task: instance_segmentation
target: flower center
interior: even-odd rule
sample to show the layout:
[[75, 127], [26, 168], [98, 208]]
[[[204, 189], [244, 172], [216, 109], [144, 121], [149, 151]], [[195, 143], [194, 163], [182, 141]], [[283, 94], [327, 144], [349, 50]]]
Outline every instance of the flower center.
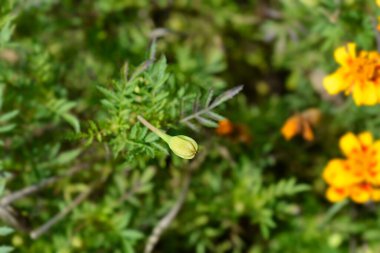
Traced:
[[379, 162], [376, 157], [377, 153], [373, 148], [362, 145], [360, 150], [355, 149], [348, 159], [347, 163], [349, 168], [352, 170], [354, 176], [355, 176], [365, 181], [376, 176], [377, 172], [377, 167], [379, 163]]
[[376, 79], [379, 75], [379, 73], [378, 64], [376, 59], [371, 59], [367, 57], [359, 57], [352, 61], [350, 65], [350, 72], [351, 78], [358, 81], [363, 82]]

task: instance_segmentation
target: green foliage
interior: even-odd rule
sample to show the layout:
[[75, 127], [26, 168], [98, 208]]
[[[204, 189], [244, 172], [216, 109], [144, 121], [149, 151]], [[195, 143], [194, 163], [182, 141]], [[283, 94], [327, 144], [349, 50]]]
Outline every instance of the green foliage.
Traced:
[[[153, 252], [239, 253], [284, 252], [336, 253], [347, 252], [355, 246], [358, 252], [379, 252], [379, 226], [380, 214], [376, 203], [358, 206], [347, 203], [332, 206], [324, 198], [325, 187], [320, 174], [328, 159], [338, 155], [338, 138], [343, 132], [369, 130], [379, 137], [380, 123], [377, 106], [370, 108], [356, 108], [350, 98], [327, 97], [321, 88], [321, 79], [336, 67], [333, 57], [333, 49], [349, 41], [355, 41], [361, 49], [375, 50], [377, 41], [374, 26], [379, 11], [372, 0], [353, 1], [307, 0], [264, 1], [260, 0], [167, 1], [99, 0], [91, 1], [57, 0], [2, 0], [0, 6], [0, 184], [4, 194], [0, 199], [0, 210], [7, 210], [8, 217], [0, 216], [3, 223], [0, 227], [1, 245], [0, 252], [42, 253], [109, 252], [143, 252], [155, 228], [177, 203], [185, 182], [189, 179], [189, 188], [179, 211], [167, 228], [160, 235]], [[281, 137], [280, 130], [287, 117], [311, 107], [319, 108], [324, 118], [315, 131], [315, 142], [307, 143], [298, 137], [288, 142]], [[182, 134], [194, 138], [199, 145], [199, 154], [190, 163], [172, 155], [163, 141], [137, 120], [139, 114], [155, 126], [172, 135]], [[223, 118], [232, 121], [232, 133], [218, 136], [216, 129]], [[53, 224], [36, 239], [32, 235], [54, 220]], [[4, 207], [1, 202], [11, 197], [15, 198]]]

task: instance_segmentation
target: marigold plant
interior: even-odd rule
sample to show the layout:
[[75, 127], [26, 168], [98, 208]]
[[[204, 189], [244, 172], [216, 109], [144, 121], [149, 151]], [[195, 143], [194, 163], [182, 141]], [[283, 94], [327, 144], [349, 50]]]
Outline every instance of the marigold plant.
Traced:
[[329, 186], [326, 193], [327, 199], [332, 202], [337, 202], [350, 197], [355, 203], [365, 203], [369, 201], [380, 201], [380, 189], [378, 188], [380, 185], [380, 140], [374, 141], [371, 132], [365, 132], [355, 135], [350, 132], [340, 138], [339, 146], [346, 158], [345, 159], [335, 158], [328, 163], [323, 172], [323, 177]]
[[380, 75], [379, 71], [380, 67], [380, 54], [375, 51], [361, 51], [358, 55], [356, 51], [356, 45], [353, 43], [348, 43], [347, 45], [337, 48], [334, 53], [334, 57], [336, 61], [340, 66], [338, 70], [324, 78], [323, 85], [329, 94], [334, 95], [343, 92], [347, 95], [352, 94], [356, 105], [374, 105], [380, 102]]

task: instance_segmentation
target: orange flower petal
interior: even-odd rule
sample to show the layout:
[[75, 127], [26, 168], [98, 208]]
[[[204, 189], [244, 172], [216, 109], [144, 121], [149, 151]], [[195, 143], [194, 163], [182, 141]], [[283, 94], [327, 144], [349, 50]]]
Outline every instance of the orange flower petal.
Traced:
[[380, 161], [380, 140], [375, 141], [372, 145], [372, 147], [374, 154], [374, 158], [378, 161]]
[[339, 188], [346, 187], [351, 185], [356, 182], [356, 180], [351, 174], [349, 170], [350, 169], [345, 166], [345, 160], [337, 159], [333, 159], [328, 163], [323, 172], [323, 179], [330, 185]]
[[334, 57], [336, 61], [337, 62], [341, 65], [343, 65], [343, 66], [348, 64], [350, 60], [354, 59], [356, 56], [356, 45], [353, 43], [349, 43], [345, 45], [336, 49], [334, 52]]
[[352, 200], [357, 203], [364, 203], [368, 202], [371, 198], [372, 192], [372, 187], [368, 184], [365, 184], [361, 185], [356, 185], [350, 188], [349, 194]]
[[341, 71], [337, 71], [327, 76], [323, 79], [323, 86], [330, 95], [335, 95], [347, 89], [349, 85], [342, 75]]
[[367, 148], [373, 144], [373, 137], [371, 132], [365, 131], [367, 132], [363, 132], [358, 135], [358, 138], [360, 142], [363, 146], [367, 147]]
[[283, 136], [286, 140], [289, 140], [299, 133], [301, 129], [301, 117], [298, 115], [296, 115], [291, 117], [286, 121], [281, 130], [281, 132]]
[[353, 133], [349, 132], [340, 138], [339, 144], [340, 148], [344, 154], [348, 157], [351, 153], [359, 151], [361, 149], [361, 145], [358, 139]]
[[377, 95], [377, 91], [375, 86], [373, 82], [370, 81], [363, 84], [364, 83], [357, 83], [354, 85], [353, 94], [354, 101], [356, 105], [374, 105], [378, 102]]
[[378, 164], [377, 167], [372, 169], [367, 172], [367, 176], [366, 180], [370, 183], [375, 186], [380, 186], [380, 170]]
[[310, 125], [305, 119], [302, 123], [302, 135], [305, 140], [309, 141], [313, 141], [314, 139], [314, 134]]
[[326, 192], [326, 198], [331, 202], [338, 202], [343, 200], [348, 196], [348, 192], [347, 188], [339, 188], [329, 187]]
[[380, 189], [373, 189], [373, 190], [371, 194], [371, 199], [376, 202], [380, 201]]

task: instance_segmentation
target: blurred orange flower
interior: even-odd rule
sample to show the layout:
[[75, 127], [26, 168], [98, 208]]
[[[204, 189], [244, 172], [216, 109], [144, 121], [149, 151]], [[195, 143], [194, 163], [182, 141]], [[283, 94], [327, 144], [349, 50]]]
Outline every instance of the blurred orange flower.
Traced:
[[227, 119], [224, 119], [219, 121], [218, 126], [216, 129], [216, 133], [221, 136], [225, 136], [242, 143], [249, 144], [251, 143], [252, 139], [252, 137], [249, 129], [246, 125], [242, 124], [235, 124], [231, 122], [231, 121]]
[[232, 133], [233, 129], [233, 125], [231, 121], [227, 119], [224, 119], [219, 121], [218, 126], [216, 129], [217, 134], [222, 135], [227, 135], [231, 133]]
[[356, 45], [353, 43], [348, 43], [347, 45], [337, 48], [334, 53], [335, 61], [340, 64], [340, 68], [333, 73], [324, 78], [323, 85], [330, 95], [334, 95], [344, 91], [346, 95], [352, 94], [356, 105], [374, 105], [380, 102], [380, 54], [375, 51], [367, 52], [369, 51], [362, 51], [357, 56], [356, 49]]
[[380, 201], [380, 140], [374, 141], [371, 133], [367, 132], [363, 132], [356, 136], [352, 133], [348, 133], [341, 137], [339, 145], [341, 150], [346, 157], [345, 159], [332, 159], [323, 170], [323, 178], [329, 186], [326, 193], [327, 199], [332, 202], [338, 202], [348, 197], [357, 203], [364, 203], [370, 201]]
[[292, 139], [296, 134], [302, 134], [303, 138], [308, 141], [314, 141], [314, 134], [312, 128], [314, 126], [318, 123], [321, 117], [321, 113], [319, 109], [313, 108], [309, 108], [311, 109], [306, 110], [301, 113], [298, 113], [287, 119], [281, 130], [283, 137], [288, 140]]

